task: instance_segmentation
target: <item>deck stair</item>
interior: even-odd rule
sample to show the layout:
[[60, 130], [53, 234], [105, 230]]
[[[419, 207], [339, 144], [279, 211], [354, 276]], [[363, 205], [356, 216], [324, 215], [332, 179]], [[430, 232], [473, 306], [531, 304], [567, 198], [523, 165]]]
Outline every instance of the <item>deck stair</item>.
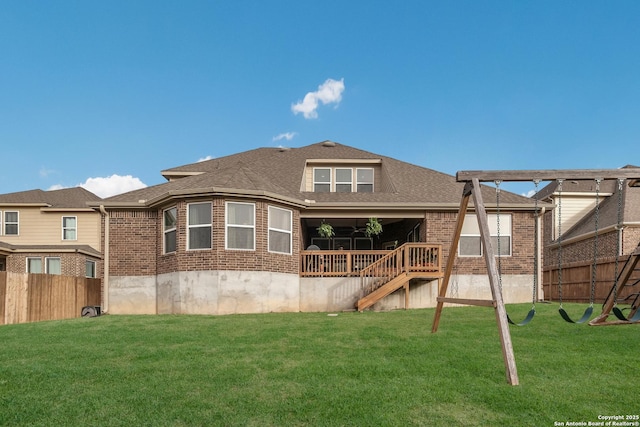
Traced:
[[357, 311], [363, 311], [390, 294], [401, 288], [405, 288], [405, 308], [409, 306], [409, 284], [411, 279], [418, 278], [440, 280], [443, 276], [441, 266], [441, 245], [430, 245], [422, 243], [405, 243], [388, 254], [361, 270], [360, 275], [362, 294], [356, 305]]

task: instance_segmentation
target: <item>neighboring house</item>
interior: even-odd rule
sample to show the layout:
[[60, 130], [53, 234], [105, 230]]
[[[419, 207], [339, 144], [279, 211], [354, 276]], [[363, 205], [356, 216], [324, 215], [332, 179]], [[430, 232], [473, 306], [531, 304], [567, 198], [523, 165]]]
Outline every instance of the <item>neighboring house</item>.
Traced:
[[[189, 313], [218, 314], [287, 311], [327, 311], [351, 309], [379, 282], [400, 290], [374, 300], [377, 309], [435, 306], [439, 282], [454, 231], [463, 187], [453, 176], [333, 142], [326, 141], [299, 148], [262, 148], [162, 171], [168, 182], [90, 203], [103, 216], [104, 310], [111, 313]], [[500, 232], [504, 289], [508, 302], [528, 301], [531, 297], [534, 249], [534, 204], [531, 199], [503, 191], [501, 197]], [[471, 297], [490, 294], [476, 217], [471, 213], [465, 222], [452, 292]], [[483, 187], [491, 228], [497, 237], [494, 188]], [[382, 224], [382, 234], [366, 236], [366, 224], [372, 216]], [[319, 236], [317, 229], [323, 222], [332, 225], [335, 235], [329, 237]], [[361, 279], [361, 274], [379, 263], [379, 267], [367, 283]], [[380, 281], [375, 275], [388, 275]]]
[[98, 277], [100, 273], [101, 256], [100, 249], [101, 241], [100, 214], [88, 207], [87, 203], [99, 201], [100, 197], [80, 187], [49, 191], [33, 190], [0, 195], [0, 271], [57, 274], [81, 277]]
[[[625, 180], [620, 187], [618, 180], [603, 180], [598, 186], [595, 180], [563, 181], [561, 189], [557, 181], [550, 183], [540, 191], [536, 197], [545, 202], [553, 204], [556, 208], [546, 213], [544, 237], [544, 271], [556, 273], [559, 256], [563, 266], [582, 265], [592, 265], [595, 257], [598, 263], [606, 263], [634, 252], [640, 243], [640, 182]], [[606, 295], [614, 278], [612, 274], [609, 278], [599, 277], [597, 294], [602, 298]], [[581, 279], [573, 278], [573, 281], [589, 282], [592, 278], [586, 277]], [[590, 296], [588, 292], [580, 297], [587, 300]], [[597, 233], [597, 244], [594, 252], [594, 241]], [[621, 169], [639, 167], [628, 165]], [[596, 210], [596, 199], [599, 205]], [[558, 279], [552, 279], [555, 284]], [[559, 249], [562, 245], [561, 255]]]
[[[593, 256], [593, 240], [596, 234], [596, 198], [600, 202], [597, 213], [599, 257], [608, 258], [628, 254], [634, 251], [640, 241], [640, 183], [625, 180], [620, 187], [617, 180], [603, 180], [597, 188], [596, 180], [580, 180], [578, 181], [563, 181], [561, 190], [557, 181], [550, 183], [539, 192], [537, 197], [541, 200], [552, 204], [557, 207], [547, 213], [544, 242], [546, 248], [545, 265], [556, 264], [556, 250], [559, 236], [563, 244], [563, 260], [568, 263], [592, 260]], [[636, 166], [628, 165], [623, 168], [639, 168]], [[618, 227], [622, 228], [618, 237]]]

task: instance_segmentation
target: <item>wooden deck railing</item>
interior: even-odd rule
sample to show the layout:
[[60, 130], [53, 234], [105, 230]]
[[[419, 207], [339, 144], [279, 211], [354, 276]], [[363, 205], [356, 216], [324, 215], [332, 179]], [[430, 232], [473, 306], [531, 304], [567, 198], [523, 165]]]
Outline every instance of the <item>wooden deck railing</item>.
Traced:
[[357, 276], [361, 273], [359, 271], [392, 251], [385, 250], [308, 250], [301, 252], [301, 261], [300, 276], [310, 277]]
[[322, 250], [302, 251], [300, 275], [307, 277], [357, 276], [396, 277], [400, 272], [417, 273], [441, 272], [441, 245], [422, 243], [407, 243], [394, 250]]
[[414, 273], [418, 274], [425, 273], [437, 273], [441, 272], [441, 245], [428, 244], [424, 243], [407, 243], [390, 252], [380, 259], [360, 271], [362, 277], [373, 277], [386, 279], [386, 281], [393, 279], [402, 273]]

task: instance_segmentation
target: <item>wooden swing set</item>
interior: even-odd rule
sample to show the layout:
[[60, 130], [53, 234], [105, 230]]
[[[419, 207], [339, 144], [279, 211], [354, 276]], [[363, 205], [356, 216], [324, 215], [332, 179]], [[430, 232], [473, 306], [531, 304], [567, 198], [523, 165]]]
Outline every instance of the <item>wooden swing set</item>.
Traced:
[[[500, 272], [496, 260], [496, 253], [493, 247], [486, 209], [481, 190], [481, 182], [535, 182], [537, 186], [540, 181], [585, 180], [636, 180], [640, 179], [640, 169], [634, 168], [623, 169], [587, 170], [545, 170], [459, 171], [456, 175], [457, 181], [465, 183], [458, 213], [455, 231], [451, 243], [443, 280], [440, 287], [432, 329], [432, 333], [437, 333], [444, 303], [493, 307], [495, 313], [506, 371], [507, 382], [512, 385], [518, 385], [519, 381], [509, 328], [509, 323], [516, 324], [509, 319], [502, 296]], [[446, 296], [454, 265], [466, 213], [472, 197], [477, 218], [492, 298], [491, 300], [456, 298]], [[622, 269], [619, 281], [617, 276], [611, 293], [604, 305], [602, 314], [589, 324], [602, 324], [610, 313], [616, 307], [616, 295], [626, 283], [625, 276], [631, 274], [640, 256], [634, 257], [635, 261], [626, 264]], [[637, 306], [625, 319], [624, 323], [635, 321], [635, 317], [640, 317]], [[532, 319], [535, 312], [535, 305], [524, 321], [516, 325], [524, 325]], [[534, 305], [535, 301], [535, 280], [534, 282]]]

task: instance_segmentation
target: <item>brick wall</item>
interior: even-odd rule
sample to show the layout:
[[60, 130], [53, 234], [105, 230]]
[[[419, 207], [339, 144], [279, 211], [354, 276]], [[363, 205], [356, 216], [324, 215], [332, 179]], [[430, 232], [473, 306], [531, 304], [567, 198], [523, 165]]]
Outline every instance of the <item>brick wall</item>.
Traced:
[[86, 273], [86, 261], [91, 260], [96, 262], [96, 277], [100, 277], [101, 271], [101, 263], [100, 259], [80, 253], [59, 252], [61, 253], [49, 252], [45, 253], [39, 252], [26, 253], [12, 254], [6, 257], [7, 263], [7, 271], [19, 273], [27, 273], [27, 258], [40, 258], [42, 263], [42, 273], [45, 273], [45, 268], [46, 258], [52, 257], [55, 258], [60, 258], [61, 270], [61, 275], [80, 277], [85, 277]]
[[[512, 256], [502, 256], [500, 263], [502, 274], [533, 274], [535, 224], [532, 212], [504, 212], [503, 215], [510, 214], [512, 218]], [[451, 241], [454, 235], [457, 218], [457, 212], [428, 212], [426, 216], [427, 225], [426, 230], [426, 242], [440, 244], [443, 248], [443, 268], [448, 260]], [[477, 257], [457, 257], [454, 266], [454, 274], [486, 274], [486, 265], [484, 256]]]
[[[300, 240], [296, 238], [300, 232], [300, 222], [299, 211], [274, 203], [241, 199], [208, 198], [204, 199], [182, 200], [153, 211], [120, 211], [111, 213], [110, 249], [111, 267], [110, 274], [129, 276], [161, 274], [179, 271], [227, 270], [256, 271], [268, 271], [299, 274], [299, 262]], [[255, 203], [256, 222], [255, 237], [255, 250], [225, 250], [225, 205], [226, 201]], [[187, 204], [196, 202], [212, 202], [212, 248], [201, 250], [187, 250]], [[293, 231], [292, 250], [291, 255], [268, 252], [268, 206], [274, 206], [292, 210]], [[175, 253], [163, 254], [163, 210], [174, 206], [177, 208], [176, 241], [178, 245]]]
[[109, 211], [110, 230], [109, 243], [110, 247], [109, 272], [110, 276], [147, 276], [156, 274], [156, 252], [158, 228], [158, 212], [138, 210], [130, 211]]

